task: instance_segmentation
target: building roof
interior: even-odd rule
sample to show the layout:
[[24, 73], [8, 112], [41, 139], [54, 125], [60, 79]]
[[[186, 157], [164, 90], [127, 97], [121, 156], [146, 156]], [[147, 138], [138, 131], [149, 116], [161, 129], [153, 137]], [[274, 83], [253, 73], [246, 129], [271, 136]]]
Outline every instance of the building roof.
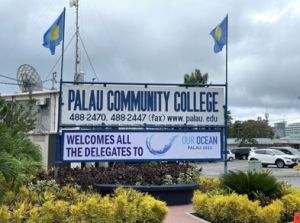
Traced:
[[300, 133], [294, 133], [296, 134], [292, 134], [284, 137], [281, 139], [290, 140], [300, 140]]
[[[2, 94], [0, 95], [3, 97], [12, 97], [21, 96], [25, 96], [29, 95], [29, 92], [14, 92], [16, 93]], [[42, 95], [52, 93], [57, 93], [60, 91], [56, 90], [44, 90], [42, 91], [34, 91], [30, 94], [35, 95]]]
[[[300, 146], [300, 134], [295, 134], [295, 137], [293, 138], [286, 137], [279, 139], [261, 138], [255, 138], [258, 144], [265, 145], [283, 144], [299, 144]], [[228, 144], [238, 144], [238, 140], [235, 138], [228, 138], [227, 141]]]

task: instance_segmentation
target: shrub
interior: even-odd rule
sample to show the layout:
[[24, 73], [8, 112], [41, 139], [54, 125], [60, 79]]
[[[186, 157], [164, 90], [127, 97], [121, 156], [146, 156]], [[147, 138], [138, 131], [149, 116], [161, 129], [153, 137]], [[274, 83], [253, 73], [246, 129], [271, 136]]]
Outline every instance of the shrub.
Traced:
[[300, 170], [300, 163], [298, 163], [295, 167], [294, 165], [294, 169], [298, 170], [299, 172]]
[[0, 222], [3, 223], [10, 223], [10, 212], [8, 208], [8, 206], [4, 205], [3, 204], [0, 208]]
[[239, 194], [247, 194], [250, 200], [260, 200], [262, 205], [266, 205], [270, 203], [274, 199], [280, 198], [283, 194], [282, 189], [281, 191], [282, 183], [277, 182], [276, 178], [272, 176], [266, 172], [261, 173], [237, 171], [238, 172], [230, 171], [224, 175], [223, 175], [221, 180], [224, 187], [226, 187]]
[[42, 193], [46, 191], [50, 191], [54, 193], [57, 193], [60, 189], [59, 185], [57, 184], [55, 180], [37, 180], [35, 184], [31, 183], [29, 183], [28, 188], [30, 191], [34, 191], [38, 193]]
[[30, 220], [33, 221], [33, 218], [37, 218], [35, 217], [38, 216], [38, 222], [50, 223], [55, 222], [66, 222], [65, 220], [67, 219], [68, 215], [69, 203], [65, 201], [59, 200], [51, 200], [44, 202], [41, 207], [37, 210], [35, 214], [36, 216], [32, 216]]
[[91, 222], [91, 223], [95, 222], [100, 222], [107, 223], [114, 222], [114, 213], [113, 208], [114, 208], [109, 197], [107, 196], [102, 198], [98, 195], [93, 195], [95, 196], [88, 197], [85, 201], [81, 201], [75, 204], [70, 207], [70, 221], [73, 222]]
[[157, 223], [162, 222], [167, 213], [167, 207], [163, 205], [164, 204], [160, 201], [156, 200], [152, 197], [148, 195], [145, 195], [142, 199], [139, 205], [138, 218], [137, 222], [150, 223]]
[[234, 193], [227, 195], [212, 195], [198, 191], [194, 193], [193, 202], [193, 207], [197, 214], [205, 219], [214, 223], [219, 223], [223, 222], [230, 223], [272, 223], [279, 222], [283, 208], [282, 202], [278, 200], [274, 201], [269, 205], [262, 207], [260, 206], [259, 201], [252, 201], [248, 199], [247, 195], [239, 195]]
[[219, 195], [213, 196], [213, 200], [211, 205], [209, 207], [210, 218], [214, 221], [219, 222], [250, 222], [250, 219], [255, 219], [255, 214], [259, 206], [258, 202], [253, 202], [249, 201], [246, 195], [238, 195], [234, 193], [228, 196], [226, 195]]
[[198, 215], [208, 220], [209, 218], [210, 220], [209, 214], [210, 214], [209, 210], [210, 200], [210, 196], [207, 194], [203, 193], [199, 191], [195, 191], [194, 194], [192, 201], [193, 205], [193, 209], [195, 210]]
[[[140, 199], [138, 195], [140, 194], [135, 194], [131, 189], [127, 191], [123, 189], [117, 189], [114, 198], [114, 209], [115, 219], [119, 222], [126, 222], [130, 223], [134, 222], [137, 218], [137, 208], [136, 203], [138, 203]], [[137, 200], [134, 199], [136, 196]]]
[[261, 223], [275, 223], [280, 221], [283, 211], [283, 203], [279, 200], [275, 200], [270, 204], [264, 207], [259, 208], [258, 211], [257, 216], [258, 214], [258, 222]]
[[[87, 189], [94, 184], [108, 184], [131, 185], [156, 185], [171, 184], [198, 183], [199, 175], [200, 173], [198, 169], [187, 164], [165, 163], [158, 163], [152, 164], [119, 164], [109, 167], [94, 167], [81, 169], [79, 168], [60, 168], [58, 171], [58, 177], [57, 182], [62, 186], [67, 184], [78, 185], [83, 189]], [[54, 179], [54, 170], [50, 170], [49, 172], [39, 172], [35, 177], [34, 181]]]
[[164, 176], [163, 180], [163, 184], [166, 185], [172, 185], [173, 183], [173, 179], [171, 175], [168, 174]]
[[11, 214], [11, 216], [10, 221], [13, 222], [17, 223], [21, 223], [25, 221], [27, 217], [27, 213], [29, 209], [28, 203], [27, 205], [25, 202], [19, 202], [15, 204], [14, 210]]
[[102, 197], [96, 193], [92, 193], [80, 192], [74, 188], [67, 186], [58, 191], [51, 189], [44, 185], [53, 184], [55, 188], [57, 186], [51, 182], [41, 182], [39, 186], [28, 189], [23, 186], [18, 194], [8, 193], [5, 196], [10, 208], [6, 205], [0, 206], [0, 222], [9, 222], [50, 223], [54, 222], [59, 223], [69, 222], [110, 223], [114, 222], [139, 223], [158, 223], [163, 221], [167, 213], [167, 208], [164, 202], [156, 200], [148, 195], [129, 189], [118, 188], [112, 197], [108, 196]]
[[293, 188], [290, 193], [283, 196], [281, 200], [282, 200], [283, 204], [284, 210], [283, 209], [284, 217], [282, 217], [286, 220], [291, 220], [294, 213], [295, 212], [300, 212], [300, 190]]
[[200, 177], [200, 173], [199, 169], [191, 166], [187, 168], [185, 172], [180, 172], [176, 182], [173, 183], [177, 184], [175, 183], [184, 184], [191, 184], [198, 183], [199, 177]]
[[[254, 173], [230, 172], [220, 180], [209, 177], [200, 177], [200, 187], [203, 192], [197, 191], [195, 192], [193, 198], [193, 208], [198, 215], [214, 223], [224, 222], [229, 223], [235, 223], [239, 222], [248, 223], [265, 223], [288, 222], [292, 220], [294, 212], [300, 212], [300, 189], [295, 188], [286, 183], [279, 183], [268, 174], [270, 173]], [[274, 191], [275, 196], [272, 195], [272, 191]]]
[[200, 177], [199, 183], [201, 190], [205, 192], [208, 191], [214, 190], [220, 188], [221, 182], [218, 178], [215, 178], [206, 176], [204, 177]]

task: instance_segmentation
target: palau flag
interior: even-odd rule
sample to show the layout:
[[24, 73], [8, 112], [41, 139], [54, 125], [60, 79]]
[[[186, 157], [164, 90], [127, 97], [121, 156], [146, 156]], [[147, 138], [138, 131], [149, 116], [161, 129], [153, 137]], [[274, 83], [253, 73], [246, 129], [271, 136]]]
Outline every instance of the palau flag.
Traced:
[[221, 23], [214, 28], [210, 33], [210, 34], [213, 38], [215, 42], [214, 48], [214, 52], [217, 53], [221, 51], [222, 51], [223, 46], [227, 44], [227, 24], [228, 16], [226, 16]]
[[63, 39], [64, 31], [64, 25], [65, 13], [65, 9], [52, 25], [45, 33], [43, 39], [43, 46], [50, 49], [51, 53], [51, 55], [54, 55], [56, 46], [60, 44], [60, 43]]

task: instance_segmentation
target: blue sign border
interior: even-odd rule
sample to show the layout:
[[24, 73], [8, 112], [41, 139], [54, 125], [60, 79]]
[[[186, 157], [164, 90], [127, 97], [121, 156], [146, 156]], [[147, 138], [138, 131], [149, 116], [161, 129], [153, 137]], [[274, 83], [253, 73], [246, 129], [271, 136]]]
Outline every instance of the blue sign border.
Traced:
[[[204, 87], [208, 88], [211, 87], [215, 87], [226, 88], [226, 84], [192, 84], [194, 83], [188, 84], [182, 84], [160, 83], [131, 83], [109, 82], [79, 82], [65, 81], [61, 81], [60, 86], [61, 84], [61, 92], [62, 90], [62, 85], [64, 84], [75, 85], [102, 85], [103, 87], [116, 86], [116, 85], [121, 86], [145, 86], [143, 87], [147, 88], [150, 86], [156, 87], [155, 86], [181, 87], [186, 89], [196, 87]], [[160, 126], [169, 128], [178, 127], [182, 127], [184, 126], [193, 128], [197, 127], [196, 125], [188, 124], [164, 124], [166, 125], [158, 124], [145, 124], [147, 123], [141, 124], [130, 124], [126, 125], [112, 124], [99, 123], [99, 126], [112, 127], [128, 127], [137, 128], [145, 126], [146, 127], [152, 128]], [[88, 127], [92, 128], [96, 127], [95, 125], [91, 125], [87, 124], [83, 125], [73, 124], [62, 124], [61, 115], [61, 109], [63, 104], [62, 102], [62, 98], [60, 99], [59, 108], [59, 120], [58, 124], [59, 128], [82, 127]], [[214, 128], [220, 128], [225, 126], [226, 120], [225, 122], [226, 116], [225, 114], [224, 124], [222, 125], [201, 125], [201, 127]], [[224, 104], [223, 107], [225, 106]]]
[[[226, 92], [228, 87], [227, 80], [225, 84], [189, 84], [153, 83], [132, 83], [110, 82], [83, 82], [63, 81], [62, 74], [61, 74], [59, 95], [58, 102], [58, 112], [57, 131], [55, 151], [55, 163], [56, 165], [64, 163], [81, 162], [110, 162], [110, 160], [98, 160], [66, 161], [62, 160], [63, 158], [63, 143], [62, 141], [64, 132], [69, 131], [75, 131], [80, 132], [85, 131], [96, 132], [94, 131], [105, 132], [127, 132], [131, 131], [150, 132], [170, 132], [168, 131], [177, 132], [220, 132], [221, 138], [222, 140], [221, 145], [220, 158], [204, 159], [177, 159], [155, 160], [121, 160], [119, 161], [113, 160], [113, 162], [121, 162], [125, 163], [132, 162], [139, 163], [153, 161], [168, 161], [173, 162], [180, 161], [224, 161], [224, 166], [227, 170], [227, 137], [226, 139], [227, 131], [227, 114], [226, 116], [227, 108], [227, 93], [225, 96], [225, 103], [223, 106], [225, 110], [224, 125], [220, 126], [194, 126], [184, 125], [180, 126], [174, 125], [169, 126], [167, 125], [148, 125], [132, 126], [112, 125], [86, 126], [66, 126], [61, 124], [61, 120], [62, 92], [62, 84], [81, 84], [86, 85], [90, 84], [97, 85], [102, 85], [107, 88], [110, 85], [120, 85], [143, 86], [147, 87], [150, 86], [164, 86], [193, 87], [224, 87]], [[81, 130], [66, 130], [66, 128], [81, 128]], [[124, 127], [128, 129], [118, 129]]]
[[[218, 161], [223, 160], [224, 156], [224, 150], [223, 133], [222, 129], [197, 130], [193, 130], [183, 131], [180, 129], [174, 129], [171, 131], [171, 129], [167, 129], [163, 130], [155, 129], [148, 130], [148, 129], [144, 130], [122, 129], [115, 130], [109, 129], [104, 129], [100, 131], [98, 130], [86, 129], [88, 130], [62, 130], [61, 141], [62, 141], [60, 151], [60, 156], [62, 159], [61, 161], [65, 163], [84, 162], [116, 162], [133, 163], [131, 162], [139, 163], [155, 161], [164, 162], [185, 161]], [[195, 133], [196, 132], [216, 132], [220, 133], [221, 144], [220, 157], [221, 158], [203, 159], [200, 158], [196, 159], [142, 159], [136, 160], [138, 159], [122, 160], [123, 159], [118, 160], [114, 159], [112, 160], [108, 159], [104, 160], [84, 160], [86, 159], [78, 160], [64, 160], [63, 157], [64, 140], [65, 133], [69, 133], [70, 132], [76, 132], [80, 133], [93, 132], [100, 132], [98, 133], [105, 132], [117, 133], [119, 132], [183, 132], [187, 133], [191, 132]]]

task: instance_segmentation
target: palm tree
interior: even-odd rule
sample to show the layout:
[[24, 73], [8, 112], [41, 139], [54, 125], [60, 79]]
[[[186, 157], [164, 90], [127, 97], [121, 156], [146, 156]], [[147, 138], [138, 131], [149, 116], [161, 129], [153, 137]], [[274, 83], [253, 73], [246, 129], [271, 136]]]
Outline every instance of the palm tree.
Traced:
[[1, 152], [0, 153], [0, 201], [1, 199], [8, 187], [7, 182], [10, 182], [13, 177], [14, 167], [11, 157], [7, 153]]
[[187, 84], [207, 84], [208, 80], [208, 73], [202, 74], [200, 70], [199, 69], [195, 69], [194, 73], [193, 71], [189, 76], [189, 74], [185, 74], [184, 77], [184, 83]]
[[0, 96], [0, 169], [0, 201], [6, 190], [13, 190], [17, 191], [20, 186], [30, 180], [30, 175], [42, 167], [41, 161], [42, 159], [40, 148], [32, 143], [25, 133], [30, 130], [34, 129], [35, 125], [35, 118], [30, 106], [28, 110], [23, 105], [16, 102], [7, 102], [2, 98]]
[[41, 154], [39, 147], [35, 145], [21, 132], [15, 133], [15, 130], [5, 127], [0, 124], [0, 184], [0, 200], [5, 191], [9, 190], [13, 190], [17, 191], [19, 187], [30, 180], [30, 175], [42, 167], [41, 160], [42, 159]]

